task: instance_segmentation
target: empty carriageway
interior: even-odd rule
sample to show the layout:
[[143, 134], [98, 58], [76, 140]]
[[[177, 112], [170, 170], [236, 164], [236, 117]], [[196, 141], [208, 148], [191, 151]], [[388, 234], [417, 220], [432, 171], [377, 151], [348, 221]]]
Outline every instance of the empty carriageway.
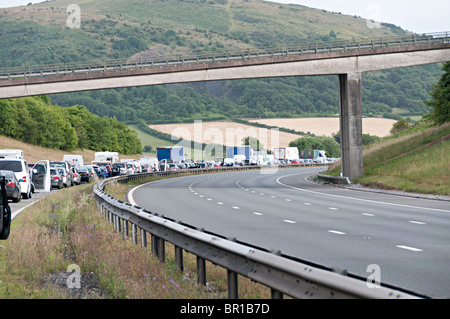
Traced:
[[192, 57], [171, 57], [155, 60], [121, 60], [54, 65], [19, 68], [0, 68], [0, 99], [26, 96], [138, 86], [223, 80], [299, 76], [326, 75], [339, 75], [340, 110], [341, 152], [343, 174], [351, 179], [362, 175], [362, 92], [361, 74], [365, 72], [450, 61], [450, 32], [441, 32], [424, 35], [413, 35], [401, 37], [318, 43], [308, 43], [290, 47], [261, 49], [253, 51], [231, 52]]

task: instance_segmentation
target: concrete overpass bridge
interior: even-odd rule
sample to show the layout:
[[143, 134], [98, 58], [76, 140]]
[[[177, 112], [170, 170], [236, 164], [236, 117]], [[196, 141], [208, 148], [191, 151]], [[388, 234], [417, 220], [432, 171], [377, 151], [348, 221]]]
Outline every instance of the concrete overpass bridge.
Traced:
[[243, 51], [231, 53], [217, 53], [201, 56], [176, 57], [153, 59], [98, 61], [83, 63], [0, 69], [0, 99], [38, 95], [127, 87], [207, 81], [259, 78], [324, 75], [339, 75], [341, 152], [343, 174], [351, 179], [358, 177], [363, 173], [362, 152], [362, 92], [361, 73], [366, 72], [450, 61], [450, 32], [433, 33], [433, 34], [347, 41], [302, 44], [294, 47], [272, 48], [261, 49], [257, 51]]

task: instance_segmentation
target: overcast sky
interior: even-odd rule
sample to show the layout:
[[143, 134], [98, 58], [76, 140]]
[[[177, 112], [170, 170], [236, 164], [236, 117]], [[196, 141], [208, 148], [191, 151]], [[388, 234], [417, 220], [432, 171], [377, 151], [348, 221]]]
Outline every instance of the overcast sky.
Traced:
[[[329, 11], [340, 12], [344, 14], [355, 15], [365, 18], [394, 24], [404, 29], [418, 33], [424, 33], [446, 31], [450, 31], [450, 0], [430, 0], [426, 1], [422, 0], [269, 0], [273, 2], [298, 4]], [[42, 2], [38, 0], [0, 0], [0, 7], [8, 7], [12, 6], [25, 5], [31, 2], [34, 3]], [[72, 3], [77, 4], [76, 0]]]

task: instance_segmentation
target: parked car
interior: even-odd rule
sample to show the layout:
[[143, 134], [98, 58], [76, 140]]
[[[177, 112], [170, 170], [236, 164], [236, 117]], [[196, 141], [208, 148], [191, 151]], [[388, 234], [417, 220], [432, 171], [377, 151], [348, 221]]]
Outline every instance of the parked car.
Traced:
[[57, 170], [59, 174], [60, 175], [63, 182], [63, 186], [66, 187], [68, 187], [72, 185], [72, 183], [71, 174], [67, 172], [65, 168], [60, 167], [56, 167]]
[[16, 203], [20, 202], [21, 198], [21, 191], [19, 183], [13, 171], [1, 170], [0, 173], [0, 177], [3, 176], [5, 177], [6, 185], [7, 198], [12, 200], [12, 201]]
[[51, 186], [59, 189], [63, 187], [63, 182], [61, 177], [56, 168], [51, 168], [50, 170], [51, 182]]
[[93, 175], [92, 177], [91, 172], [88, 167], [84, 166], [83, 166], [78, 169], [78, 172], [80, 176], [80, 180], [81, 182], [85, 182], [89, 183], [93, 179]]
[[80, 185], [81, 181], [81, 177], [78, 170], [80, 168], [78, 168], [74, 166], [71, 167], [71, 168], [73, 179], [73, 184]]
[[15, 175], [18, 180], [21, 190], [21, 194], [23, 199], [31, 198], [32, 194], [32, 188], [30, 175], [29, 175], [27, 162], [23, 159], [0, 159], [0, 170], [8, 170], [13, 171]]
[[[128, 168], [126, 163], [115, 163], [113, 166], [113, 176], [118, 175], [126, 175], [130, 173], [129, 169]], [[118, 168], [119, 172], [115, 172]]]
[[90, 174], [90, 176], [91, 180], [95, 180], [97, 177], [97, 175], [93, 165], [85, 165], [84, 167], [87, 169]]
[[73, 178], [72, 173], [70, 169], [71, 167], [69, 163], [64, 161], [60, 162], [52, 161], [50, 163], [50, 167], [63, 168], [64, 168], [65, 172], [66, 172], [64, 180], [64, 184], [66, 187], [71, 186], [72, 186], [73, 182]]

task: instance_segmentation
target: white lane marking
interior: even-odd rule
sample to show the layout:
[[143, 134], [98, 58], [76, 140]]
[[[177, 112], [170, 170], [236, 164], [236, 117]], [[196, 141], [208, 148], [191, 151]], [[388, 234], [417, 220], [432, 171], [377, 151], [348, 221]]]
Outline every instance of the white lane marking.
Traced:
[[260, 193], [260, 195], [264, 195], [264, 193]]
[[293, 200], [289, 199], [285, 199], [285, 201], [288, 201], [289, 202]]
[[253, 214], [258, 216], [262, 216], [264, 214], [257, 212], [253, 212]]
[[203, 198], [205, 196], [203, 195], [199, 195], [200, 198]]
[[217, 202], [218, 203], [216, 204], [223, 205], [223, 202], [219, 202], [221, 201]]
[[237, 206], [233, 206], [232, 208], [237, 210], [241, 208]]
[[208, 202], [209, 201], [213, 200], [211, 198], [207, 198]]
[[374, 214], [366, 213], [362, 213], [362, 215], [366, 216], [370, 216], [371, 217], [376, 216]]
[[333, 207], [329, 207], [330, 210], [338, 210], [338, 208]]
[[409, 223], [417, 224], [421, 225], [425, 225], [426, 223], [425, 222], [415, 221], [409, 221]]
[[450, 213], [450, 210], [439, 209], [423, 207], [407, 205], [392, 203], [378, 201], [351, 197], [333, 194], [323, 193], [309, 190], [285, 184], [281, 182], [280, 183], [280, 179], [287, 177], [298, 175], [303, 175], [305, 174], [300, 174], [296, 173], [296, 174], [285, 175], [278, 178], [276, 180], [277, 183], [283, 186], [301, 191], [311, 193], [317, 194], [325, 196], [336, 197], [346, 199], [355, 200], [379, 204], [395, 206], [423, 210], [429, 210], [433, 211], [446, 212]]
[[272, 195], [273, 196], [269, 196], [272, 198], [276, 198], [276, 196]]
[[419, 252], [424, 251], [422, 249], [411, 247], [403, 245], [396, 245], [397, 248], [399, 248], [412, 251], [417, 252]]
[[295, 224], [297, 222], [290, 220], [282, 220], [287, 223]]
[[343, 232], [334, 230], [328, 230], [328, 232], [340, 235], [344, 235], [347, 233]]
[[304, 203], [304, 205], [311, 206], [313, 204], [309, 203]]

